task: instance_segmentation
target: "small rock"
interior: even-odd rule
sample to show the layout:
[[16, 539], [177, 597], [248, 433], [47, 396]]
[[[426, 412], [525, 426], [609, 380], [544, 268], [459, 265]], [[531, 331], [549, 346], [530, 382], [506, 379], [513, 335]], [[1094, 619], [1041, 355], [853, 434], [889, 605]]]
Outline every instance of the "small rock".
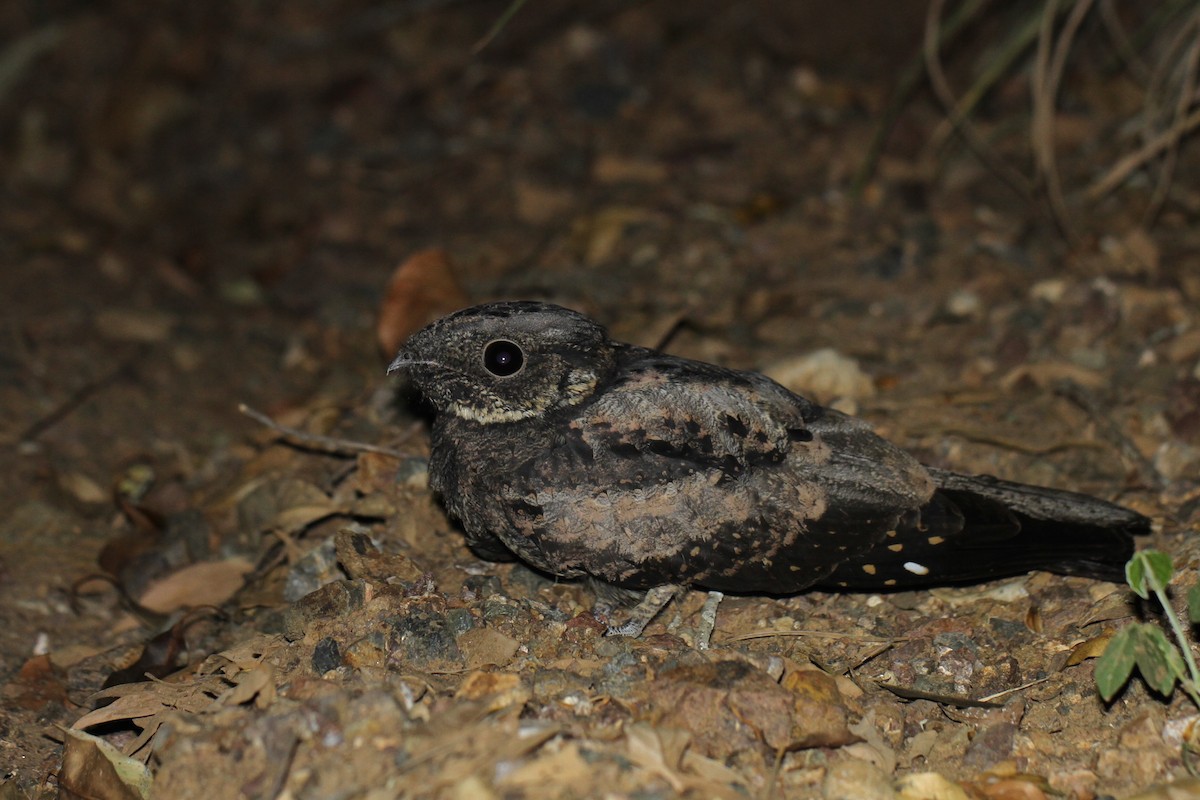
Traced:
[[1061, 279], [1050, 279], [1037, 282], [1031, 287], [1029, 295], [1032, 299], [1045, 302], [1052, 305], [1060, 302], [1065, 294], [1067, 289], [1067, 282]]
[[779, 361], [767, 367], [763, 372], [789, 389], [798, 393], [813, 396], [818, 400], [824, 402], [836, 397], [862, 398], [874, 396], [875, 388], [872, 379], [862, 370], [857, 361], [830, 348], [825, 348], [805, 355]]
[[1200, 449], [1176, 440], [1172, 440], [1161, 443], [1154, 455], [1153, 463], [1156, 470], [1162, 477], [1170, 481], [1180, 479], [1200, 472]]
[[284, 599], [293, 602], [309, 596], [320, 588], [340, 578], [343, 574], [338, 568], [335, 540], [331, 537], [309, 551], [292, 565], [285, 580]]
[[947, 314], [956, 319], [968, 319], [980, 316], [982, 312], [982, 300], [976, 292], [965, 289], [961, 289], [952, 293], [946, 301], [945, 308]]
[[364, 605], [366, 594], [366, 584], [361, 581], [344, 580], [326, 584], [293, 604], [284, 614], [283, 624], [284, 636], [290, 641], [296, 641], [303, 638], [307, 629], [317, 620], [337, 617]]
[[109, 340], [148, 343], [164, 341], [170, 334], [175, 325], [176, 320], [172, 315], [157, 311], [114, 308], [101, 311], [96, 316], [95, 323], [100, 335]]
[[822, 797], [826, 800], [893, 800], [897, 795], [891, 784], [890, 778], [874, 765], [867, 761], [854, 758], [848, 758], [832, 764], [827, 771], [822, 788]]
[[311, 662], [314, 672], [318, 675], [322, 675], [342, 665], [342, 659], [340, 647], [332, 637], [323, 637], [316, 645], [312, 655]]

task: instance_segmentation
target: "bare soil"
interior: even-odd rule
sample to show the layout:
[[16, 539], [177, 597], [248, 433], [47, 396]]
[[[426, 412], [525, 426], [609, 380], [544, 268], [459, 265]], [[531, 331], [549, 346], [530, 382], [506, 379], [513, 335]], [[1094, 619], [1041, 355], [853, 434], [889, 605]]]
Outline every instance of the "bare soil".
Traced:
[[[1052, 138], [1068, 212], [1057, 223], [1041, 193], [1015, 192], [961, 143], [926, 90], [910, 97], [868, 182], [854, 184], [898, 77], [920, 52], [925, 3], [530, 3], [480, 52], [473, 51], [506, 2], [51, 2], [6, 4], [0, 14], [0, 620], [0, 797], [612, 797], [1121, 797], [1186, 774], [1181, 754], [1197, 712], [1181, 694], [1162, 699], [1136, 680], [1110, 705], [1100, 701], [1093, 680], [1094, 657], [1119, 625], [1154, 614], [1121, 586], [1041, 573], [982, 586], [893, 594], [725, 598], [709, 651], [694, 648], [702, 593], [671, 605], [639, 641], [604, 637], [587, 588], [474, 557], [425, 485], [426, 418], [384, 372], [386, 343], [452, 305], [498, 298], [537, 297], [579, 308], [608, 324], [616, 337], [651, 345], [672, 330], [671, 352], [771, 374], [865, 419], [931, 464], [1094, 493], [1156, 518], [1151, 544], [1174, 555], [1182, 589], [1195, 582], [1200, 489], [1200, 162], [1185, 138], [1154, 217], [1162, 161], [1149, 161], [1113, 192], [1090, 199], [1085, 190], [1138, 145], [1139, 88], [1090, 27], [1073, 46]], [[1030, 176], [1028, 69], [1014, 69], [972, 118], [1009, 167]], [[998, 12], [946, 50], [956, 87], [1017, 22]], [[237, 411], [242, 403], [300, 430], [391, 449], [365, 454], [297, 444]], [[146, 765], [142, 790], [81, 729]]]

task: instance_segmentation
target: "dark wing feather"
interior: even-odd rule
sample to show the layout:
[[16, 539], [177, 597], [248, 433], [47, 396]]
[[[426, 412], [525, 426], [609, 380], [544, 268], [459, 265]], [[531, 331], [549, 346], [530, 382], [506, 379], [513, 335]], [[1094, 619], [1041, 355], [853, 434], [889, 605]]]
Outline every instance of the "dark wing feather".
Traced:
[[1136, 512], [1087, 495], [1006, 481], [987, 476], [974, 476], [929, 469], [939, 487], [928, 504], [904, 516], [894, 533], [854, 562], [841, 566], [823, 582], [823, 586], [869, 590], [926, 587], [933, 585], [977, 582], [1041, 570], [1119, 582], [1123, 579], [1124, 565], [1134, 551], [1133, 536], [1148, 532], [1150, 521]]
[[817, 407], [766, 378], [629, 348], [635, 358], [620, 373], [622, 377], [564, 422], [554, 446], [525, 460], [501, 490], [508, 526], [519, 531], [504, 542], [526, 561], [564, 576], [587, 574], [621, 586], [640, 588], [666, 583], [681, 583], [732, 591], [795, 592], [807, 587], [884, 536], [906, 510], [920, 506], [933, 488], [923, 469], [906, 454], [874, 435], [864, 423]]

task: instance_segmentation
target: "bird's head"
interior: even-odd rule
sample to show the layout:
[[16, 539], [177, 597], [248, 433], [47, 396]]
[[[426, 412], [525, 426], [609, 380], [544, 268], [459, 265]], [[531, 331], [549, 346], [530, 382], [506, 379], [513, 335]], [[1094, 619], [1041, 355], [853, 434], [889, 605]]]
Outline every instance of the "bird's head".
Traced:
[[489, 303], [465, 309], [439, 319], [409, 337], [387, 372], [403, 371], [438, 411], [483, 424], [508, 423], [541, 415], [556, 409], [577, 404], [589, 397], [614, 366], [614, 347], [604, 328], [583, 315], [560, 306], [530, 301]]

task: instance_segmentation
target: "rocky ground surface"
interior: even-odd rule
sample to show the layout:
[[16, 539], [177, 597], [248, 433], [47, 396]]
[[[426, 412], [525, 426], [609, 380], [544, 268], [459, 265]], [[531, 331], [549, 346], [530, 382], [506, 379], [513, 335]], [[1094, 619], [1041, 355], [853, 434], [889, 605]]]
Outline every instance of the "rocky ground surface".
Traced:
[[[1158, 617], [1123, 586], [1041, 574], [981, 586], [888, 594], [725, 598], [709, 651], [694, 648], [703, 594], [689, 593], [635, 640], [605, 637], [587, 588], [473, 556], [426, 486], [427, 422], [383, 367], [397, 341], [432, 315], [476, 301], [527, 296], [584, 309], [622, 338], [719, 363], [762, 370], [813, 397], [861, 415], [930, 464], [1096, 493], [1156, 518], [1150, 545], [1174, 555], [1181, 591], [1195, 581], [1200, 498], [1200, 169], [1195, 146], [1140, 164], [1112, 192], [1086, 192], [1147, 141], [1136, 71], [1117, 68], [1094, 20], [1072, 45], [1050, 142], [1065, 197], [1056, 214], [1039, 190], [1014, 190], [955, 137], [940, 106], [924, 91], [909, 98], [869, 179], [856, 181], [898, 79], [920, 53], [925, 3], [756, 3], [530, 3], [478, 53], [473, 50], [506, 7], [494, 2], [60, 2], [5, 5], [0, 50], [0, 335], [0, 797], [190, 798], [633, 797], [1017, 798], [1127, 796], [1188, 773], [1183, 754], [1198, 710], [1180, 692], [1163, 699], [1137, 679], [1109, 705], [1096, 694], [1094, 658], [1121, 625]], [[1014, 67], [973, 114], [974, 126], [1008, 169], [1031, 175], [1028, 69]], [[1020, 22], [997, 12], [946, 53], [955, 87]], [[373, 453], [299, 440], [238, 412], [239, 403], [306, 433], [379, 446]]]

